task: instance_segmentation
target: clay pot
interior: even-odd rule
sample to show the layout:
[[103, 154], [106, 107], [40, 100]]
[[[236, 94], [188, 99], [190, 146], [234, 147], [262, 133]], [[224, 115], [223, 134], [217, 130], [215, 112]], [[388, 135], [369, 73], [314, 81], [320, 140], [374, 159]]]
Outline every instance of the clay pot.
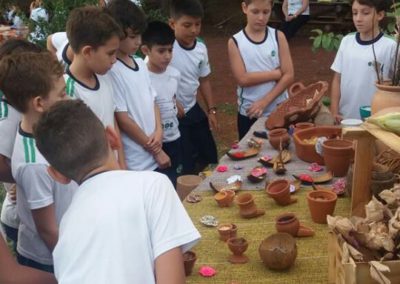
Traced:
[[297, 202], [297, 198], [292, 198], [290, 194], [290, 184], [288, 180], [284, 179], [277, 179], [268, 184], [266, 188], [266, 191], [269, 196], [274, 199], [276, 203], [282, 206], [284, 206]]
[[185, 275], [188, 276], [191, 274], [195, 263], [197, 259], [196, 255], [195, 253], [191, 251], [188, 251], [183, 254], [184, 265]]
[[232, 263], [237, 264], [247, 263], [249, 261], [248, 257], [244, 254], [248, 247], [248, 242], [243, 238], [231, 238], [227, 240], [228, 249], [229, 248], [230, 249], [233, 254], [234, 255], [229, 256], [228, 260]]
[[232, 228], [230, 232], [230, 237], [232, 238], [236, 238], [237, 236], [237, 225], [232, 223], [232, 225], [231, 223]]
[[240, 209], [240, 215], [244, 218], [252, 218], [260, 216], [265, 214], [265, 211], [261, 209], [257, 209], [257, 208], [254, 202], [254, 198], [252, 194], [248, 193], [242, 193], [236, 197], [236, 202], [238, 205]]
[[391, 82], [390, 81], [386, 81], [382, 83], [384, 84], [376, 84], [377, 89], [372, 99], [371, 106], [371, 114], [374, 114], [379, 111], [385, 108], [394, 107], [399, 107], [400, 105], [400, 86], [390, 86]]
[[219, 207], [228, 207], [232, 205], [235, 196], [235, 192], [231, 190], [223, 190], [214, 195], [214, 199], [215, 199]]
[[280, 148], [280, 143], [282, 143], [282, 147], [283, 149], [288, 148], [290, 142], [290, 138], [288, 133], [286, 129], [284, 128], [279, 128], [269, 131], [268, 135], [269, 137], [269, 142], [274, 149], [279, 150]]
[[309, 128], [314, 127], [314, 123], [308, 122], [300, 122], [295, 124], [294, 133], [298, 132], [297, 131]]
[[269, 236], [269, 237], [262, 241], [259, 247], [259, 254], [263, 262], [267, 268], [275, 270], [282, 270], [290, 268], [293, 264], [297, 256], [297, 247], [295, 239], [291, 235], [287, 233], [277, 233]]
[[225, 241], [227, 241], [230, 237], [231, 239], [232, 224], [221, 224], [217, 227], [218, 233], [219, 231], [219, 236], [220, 240]]
[[284, 213], [276, 217], [276, 223], [275, 225], [277, 232], [287, 233], [293, 236], [294, 237], [307, 237], [312, 236], [314, 235], [314, 231], [310, 228], [301, 225], [298, 219], [295, 215], [294, 213]]
[[337, 197], [336, 193], [326, 190], [316, 190], [308, 192], [307, 197], [308, 204], [312, 219], [315, 223], [324, 224], [328, 223], [326, 219], [327, 215], [333, 215], [336, 203]]
[[350, 163], [354, 156], [353, 146], [353, 142], [349, 140], [339, 139], [330, 139], [323, 142], [322, 146], [323, 150], [323, 156], [325, 164], [328, 170], [333, 172], [331, 173], [336, 177], [341, 177], [346, 176]]
[[184, 175], [177, 178], [177, 193], [181, 201], [185, 199], [187, 195], [191, 193], [202, 181], [202, 177], [195, 175]]

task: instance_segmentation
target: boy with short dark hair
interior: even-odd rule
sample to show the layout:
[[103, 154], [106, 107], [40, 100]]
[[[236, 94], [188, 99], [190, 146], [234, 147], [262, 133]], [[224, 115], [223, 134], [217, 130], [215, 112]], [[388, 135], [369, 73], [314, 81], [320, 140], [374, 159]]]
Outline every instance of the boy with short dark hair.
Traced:
[[143, 13], [134, 3], [129, 0], [114, 0], [107, 7], [108, 11], [119, 24], [125, 35], [121, 42], [117, 56], [117, 61], [110, 71], [113, 83], [116, 107], [116, 118], [121, 129], [122, 142], [124, 147], [126, 164], [128, 169], [133, 170], [155, 170], [164, 169], [170, 167], [170, 159], [166, 153], [162, 150], [162, 132], [160, 115], [158, 107], [155, 103], [156, 94], [151, 84], [147, 68], [143, 60], [140, 58], [133, 56], [139, 48], [141, 43], [141, 35], [144, 31], [146, 27], [146, 19]]
[[63, 185], [52, 180], [47, 171], [47, 160], [37, 151], [33, 134], [33, 126], [38, 120], [41, 114], [57, 101], [66, 99], [62, 65], [49, 53], [28, 53], [14, 54], [3, 58], [0, 62], [0, 88], [4, 93], [7, 99], [23, 116], [15, 140], [11, 163], [12, 167], [12, 173], [18, 187], [17, 194], [17, 210], [20, 221], [17, 250], [17, 260], [21, 264], [50, 272], [54, 271], [52, 265], [53, 261], [51, 253], [58, 239], [58, 225], [64, 212], [69, 205], [76, 188], [76, 184]]
[[173, 30], [165, 23], [159, 21], [149, 22], [147, 29], [142, 36], [143, 44], [141, 50], [147, 57], [147, 67], [150, 75], [151, 83], [157, 94], [156, 103], [160, 109], [161, 121], [163, 132], [162, 148], [171, 160], [171, 165], [172, 166], [160, 171], [168, 176], [173, 184], [176, 185], [176, 180], [182, 170], [181, 159], [181, 145], [179, 128], [179, 124], [177, 116], [176, 95], [178, 86], [180, 79], [180, 72], [169, 64], [172, 58], [172, 48], [175, 38]]
[[[118, 128], [114, 117], [115, 105], [113, 97], [113, 87], [110, 79], [107, 73], [116, 61], [116, 54], [119, 47], [120, 39], [122, 33], [119, 26], [112, 17], [99, 8], [94, 6], [88, 6], [75, 9], [70, 13], [66, 26], [68, 40], [71, 48], [74, 54], [72, 64], [67, 68], [65, 77], [66, 85], [66, 90], [69, 97], [82, 99], [88, 105], [99, 118], [105, 126], [113, 126], [118, 132]], [[121, 167], [125, 168], [123, 149], [119, 149], [118, 157]]]
[[182, 253], [189, 249], [199, 240], [200, 236], [183, 207], [171, 183], [163, 174], [147, 171], [120, 171], [111, 149], [118, 139], [112, 128], [103, 126], [93, 113], [83, 102], [76, 100], [59, 103], [43, 116], [36, 126], [35, 132], [38, 148], [51, 164], [49, 171], [57, 180], [67, 183], [72, 179], [81, 184], [70, 207], [64, 216], [60, 229], [60, 238], [54, 251], [55, 273], [58, 283], [93, 283], [100, 284], [117, 283], [121, 284], [136, 283], [169, 283], [174, 284], [185, 283]]
[[[378, 69], [384, 80], [387, 80], [393, 71], [393, 63], [395, 56], [396, 43], [395, 40], [384, 35], [379, 26], [380, 21], [384, 18], [388, 2], [384, 0], [351, 0], [352, 6], [353, 22], [358, 32], [346, 35], [342, 40], [331, 69], [335, 72], [332, 80], [331, 95], [331, 111], [338, 124], [341, 119], [354, 118], [360, 119], [359, 107], [367, 105], [371, 105], [372, 97], [376, 90], [375, 82], [378, 80], [375, 67]], [[375, 53], [377, 62], [375, 62], [374, 53]]]
[[[181, 72], [181, 79], [177, 93], [177, 102], [184, 107], [178, 108], [179, 128], [181, 135], [181, 140], [183, 160], [183, 169], [182, 174], [191, 174], [196, 173], [205, 166], [211, 163], [217, 163], [217, 152], [215, 142], [211, 133], [210, 129], [217, 130], [218, 126], [217, 124], [216, 107], [213, 102], [212, 93], [209, 77], [210, 72], [211, 72], [208, 59], [207, 49], [203, 41], [197, 38], [200, 32], [203, 13], [203, 8], [198, 0], [193, 0], [177, 1], [172, 1], [170, 9], [170, 19], [169, 23], [175, 34], [175, 40], [173, 48], [173, 54], [171, 65]], [[208, 110], [207, 116], [196, 101], [196, 95], [199, 89]], [[196, 169], [196, 161], [198, 165], [198, 169]]]

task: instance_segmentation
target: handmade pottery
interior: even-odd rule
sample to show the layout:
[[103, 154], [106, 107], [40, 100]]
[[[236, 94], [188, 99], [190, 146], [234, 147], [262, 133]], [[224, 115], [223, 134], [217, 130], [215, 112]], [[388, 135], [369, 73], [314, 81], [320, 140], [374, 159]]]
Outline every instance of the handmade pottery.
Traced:
[[196, 254], [192, 251], [188, 251], [183, 254], [184, 266], [185, 272], [185, 276], [187, 276], [191, 275], [194, 265], [197, 259]]
[[284, 270], [290, 268], [293, 264], [297, 256], [297, 247], [295, 239], [291, 235], [287, 233], [276, 233], [271, 235], [267, 238], [262, 241], [259, 247], [259, 254], [265, 266], [270, 269], [277, 270]]
[[302, 183], [300, 184], [308, 185], [324, 183], [331, 181], [333, 178], [332, 172], [328, 171], [330, 172], [328, 172], [321, 174], [312, 174], [314, 175], [306, 174], [292, 175], [295, 179], [300, 181]]
[[228, 157], [229, 157], [233, 160], [241, 160], [253, 157], [257, 155], [259, 153], [260, 149], [256, 148], [250, 148], [244, 151], [240, 150], [238, 151], [231, 151], [227, 152]]
[[327, 223], [326, 219], [327, 215], [333, 215], [336, 203], [337, 197], [336, 193], [326, 190], [315, 190], [308, 192], [307, 197], [308, 204], [311, 215], [312, 220], [316, 223], [325, 224]]
[[306, 129], [312, 127], [314, 127], [314, 123], [308, 122], [299, 122], [294, 125], [294, 133], [298, 132], [299, 130]]
[[312, 229], [300, 224], [299, 220], [297, 218], [294, 213], [289, 212], [287, 213], [283, 213], [276, 217], [276, 221], [275, 225], [277, 232], [287, 233], [293, 236], [294, 237], [307, 237], [312, 236], [314, 235], [314, 231]]
[[394, 107], [399, 107], [400, 105], [400, 86], [390, 86], [391, 82], [390, 81], [386, 81], [381, 84], [376, 83], [377, 90], [376, 91], [373, 97], [371, 104], [371, 113], [374, 114], [381, 110], [385, 108]]
[[187, 195], [188, 195], [201, 183], [203, 179], [200, 176], [196, 175], [184, 175], [177, 178], [177, 186], [176, 190], [178, 195], [179, 196], [181, 201], [185, 199]]
[[231, 238], [227, 240], [228, 247], [234, 255], [229, 256], [228, 261], [234, 264], [241, 264], [246, 263], [250, 260], [248, 258], [244, 253], [248, 247], [248, 242], [243, 238]]
[[236, 191], [240, 190], [240, 189], [242, 185], [242, 181], [240, 180], [236, 180], [235, 182], [231, 183], [227, 183], [219, 184], [210, 182], [209, 184], [211, 188], [212, 189], [216, 192], [218, 192], [226, 190], [231, 190], [236, 192]]
[[268, 133], [269, 137], [269, 142], [274, 149], [279, 150], [281, 147], [280, 145], [282, 145], [282, 150], [288, 148], [290, 142], [290, 138], [288, 133], [286, 129], [284, 128], [278, 128], [273, 130], [272, 130]]
[[339, 139], [330, 139], [325, 141], [324, 141], [322, 145], [324, 162], [328, 170], [332, 171], [333, 175], [336, 177], [341, 177], [346, 176], [350, 163], [354, 156], [353, 142], [349, 140]]
[[231, 239], [232, 224], [221, 224], [217, 227], [218, 233], [219, 231], [219, 236], [220, 240], [225, 241], [227, 241], [230, 237]]
[[297, 202], [296, 198], [291, 197], [290, 192], [290, 184], [288, 180], [284, 179], [277, 179], [268, 184], [266, 188], [266, 191], [269, 196], [274, 199], [276, 203], [282, 206], [284, 206]]
[[263, 167], [256, 167], [252, 169], [250, 173], [247, 177], [250, 182], [254, 183], [258, 183], [262, 181], [266, 178], [267, 174], [267, 169]]
[[222, 190], [224, 191], [220, 191], [214, 195], [214, 199], [215, 199], [219, 207], [228, 207], [232, 205], [235, 196], [235, 192], [231, 190]]
[[230, 232], [230, 237], [233, 238], [237, 237], [237, 225], [232, 223], [232, 225], [231, 223], [232, 228]]
[[260, 216], [265, 214], [265, 211], [261, 209], [257, 209], [257, 207], [255, 203], [254, 202], [254, 198], [252, 194], [250, 193], [242, 193], [236, 197], [236, 202], [238, 205], [240, 210], [239, 214], [240, 213], [241, 217], [246, 218], [252, 218]]
[[273, 166], [276, 162], [281, 161], [285, 164], [289, 162], [291, 159], [291, 155], [289, 151], [285, 149], [281, 151], [280, 152], [279, 154], [272, 158], [266, 157], [262, 157], [257, 161], [259, 162], [263, 165], [267, 167], [273, 167]]

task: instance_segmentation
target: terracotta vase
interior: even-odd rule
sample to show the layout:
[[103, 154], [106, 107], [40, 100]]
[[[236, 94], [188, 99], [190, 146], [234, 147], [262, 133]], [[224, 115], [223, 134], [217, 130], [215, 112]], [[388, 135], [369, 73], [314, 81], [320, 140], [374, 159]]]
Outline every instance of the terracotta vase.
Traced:
[[255, 203], [254, 202], [254, 198], [252, 194], [248, 193], [242, 193], [236, 197], [236, 202], [239, 206], [240, 212], [241, 217], [246, 218], [252, 218], [260, 216], [265, 214], [265, 211], [261, 209], [257, 209], [257, 207]]
[[246, 263], [250, 260], [248, 258], [244, 253], [248, 247], [248, 242], [243, 238], [231, 238], [227, 240], [228, 247], [231, 251], [234, 254], [228, 257], [229, 262], [236, 264], [241, 264]]
[[191, 193], [202, 181], [202, 177], [195, 175], [184, 175], [177, 178], [177, 193], [181, 201], [185, 199], [187, 195]]
[[308, 122], [298, 122], [300, 123], [296, 123], [294, 129], [294, 133], [298, 132], [297, 131], [309, 128], [314, 127], [314, 123]]
[[322, 145], [324, 162], [328, 170], [333, 172], [331, 173], [336, 177], [341, 177], [346, 176], [348, 170], [351, 162], [354, 156], [353, 142], [349, 140], [339, 139], [330, 139], [325, 141], [324, 141]]
[[328, 190], [316, 190], [308, 192], [307, 197], [308, 204], [311, 215], [312, 220], [316, 223], [323, 224], [327, 223], [326, 217], [333, 214], [335, 208], [337, 197], [336, 193]]
[[221, 224], [217, 227], [218, 233], [219, 231], [219, 236], [220, 240], [225, 241], [227, 241], [230, 237], [231, 239], [232, 224]]
[[235, 192], [231, 190], [223, 190], [214, 195], [214, 199], [215, 199], [219, 207], [228, 207], [232, 205], [235, 196]]
[[276, 203], [282, 206], [286, 206], [291, 204], [297, 202], [297, 198], [292, 198], [290, 194], [290, 184], [288, 180], [284, 179], [277, 179], [268, 184], [266, 188], [266, 192], [270, 197], [274, 199]]
[[274, 149], [279, 150], [280, 148], [280, 143], [282, 143], [282, 147], [283, 149], [288, 148], [290, 142], [290, 138], [288, 133], [286, 129], [284, 128], [278, 128], [276, 129], [270, 130], [268, 134], [269, 138], [269, 142]]
[[289, 212], [287, 213], [283, 213], [276, 217], [276, 221], [275, 225], [277, 232], [286, 233], [290, 234], [294, 237], [307, 237], [312, 236], [314, 235], [314, 231], [310, 228], [301, 225], [298, 219], [295, 215], [294, 213]]
[[183, 254], [184, 265], [185, 275], [188, 276], [191, 274], [195, 263], [197, 259], [196, 254], [192, 251], [188, 251]]
[[291, 235], [287, 233], [276, 233], [269, 236], [269, 237], [262, 241], [259, 247], [259, 254], [265, 266], [270, 269], [277, 270], [284, 270], [290, 268], [294, 263], [297, 256], [297, 247], [295, 239]]
[[390, 86], [391, 82], [390, 81], [386, 81], [382, 84], [376, 84], [377, 89], [372, 99], [371, 106], [371, 114], [374, 114], [379, 111], [385, 108], [400, 106], [400, 86]]

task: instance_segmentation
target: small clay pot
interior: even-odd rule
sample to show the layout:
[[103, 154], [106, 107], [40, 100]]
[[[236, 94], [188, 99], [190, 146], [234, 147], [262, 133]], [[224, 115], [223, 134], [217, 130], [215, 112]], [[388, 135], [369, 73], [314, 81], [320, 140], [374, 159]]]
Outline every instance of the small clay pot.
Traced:
[[269, 142], [274, 149], [279, 150], [280, 148], [280, 143], [282, 143], [282, 149], [284, 149], [288, 148], [290, 142], [290, 138], [288, 133], [286, 129], [284, 128], [278, 128], [276, 129], [270, 130], [268, 134], [269, 138]]
[[314, 127], [314, 123], [308, 122], [300, 122], [295, 124], [294, 133], [295, 133], [300, 130], [309, 128]]
[[228, 207], [232, 205], [235, 196], [235, 192], [231, 190], [224, 190], [219, 192], [214, 195], [214, 199], [215, 199], [219, 207]]
[[275, 225], [277, 232], [287, 233], [293, 236], [294, 237], [296, 237], [300, 226], [300, 223], [294, 213], [284, 213], [276, 217], [276, 221]]
[[254, 202], [254, 198], [252, 194], [248, 193], [242, 193], [236, 197], [236, 203], [238, 204], [240, 211], [240, 215], [244, 218], [252, 218], [260, 216], [265, 214], [265, 211], [261, 209], [257, 209], [257, 207]]
[[232, 238], [236, 238], [237, 236], [237, 225], [232, 223], [232, 225], [231, 223], [232, 228], [230, 232], [230, 237]]
[[349, 140], [339, 139], [330, 139], [325, 141], [324, 141], [322, 145], [324, 162], [328, 170], [332, 172], [335, 177], [341, 177], [346, 176], [348, 170], [351, 162], [354, 156], [353, 142]]
[[290, 268], [293, 264], [297, 256], [297, 247], [295, 239], [291, 235], [287, 233], [276, 233], [269, 236], [269, 237], [262, 241], [259, 247], [259, 254], [265, 266], [270, 269], [277, 270], [284, 270]]
[[188, 276], [191, 274], [195, 263], [197, 259], [196, 254], [192, 251], [188, 251], [183, 254], [184, 265], [185, 275]]
[[219, 231], [219, 236], [220, 240], [225, 241], [227, 241], [230, 237], [231, 239], [232, 224], [221, 224], [217, 227], [218, 233]]
[[288, 180], [284, 179], [277, 179], [268, 184], [266, 188], [266, 192], [270, 197], [274, 199], [276, 203], [282, 206], [286, 206], [293, 203], [297, 202], [297, 198], [292, 198], [290, 194], [290, 184]]
[[335, 208], [337, 197], [336, 193], [332, 191], [324, 190], [315, 190], [308, 192], [307, 196], [308, 204], [311, 215], [312, 220], [316, 223], [323, 224], [327, 223], [326, 217], [333, 214]]
[[228, 249], [229, 248], [230, 249], [233, 254], [234, 255], [229, 256], [228, 260], [232, 263], [237, 264], [247, 263], [249, 261], [248, 257], [244, 254], [248, 247], [248, 242], [243, 238], [231, 238], [227, 240]]
[[184, 175], [177, 178], [177, 187], [176, 189], [181, 201], [185, 199], [187, 195], [191, 193], [202, 181], [202, 177], [195, 175]]

